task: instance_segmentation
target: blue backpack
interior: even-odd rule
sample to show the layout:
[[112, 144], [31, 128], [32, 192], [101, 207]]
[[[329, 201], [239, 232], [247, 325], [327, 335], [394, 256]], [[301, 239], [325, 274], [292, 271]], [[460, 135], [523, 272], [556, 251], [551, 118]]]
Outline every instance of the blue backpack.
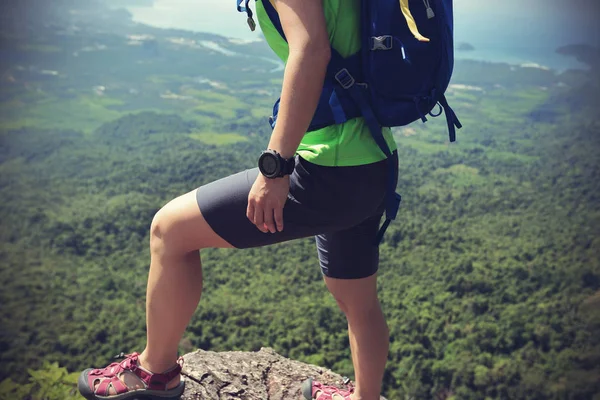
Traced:
[[[375, 141], [387, 158], [389, 168], [386, 201], [386, 219], [377, 236], [378, 245], [391, 221], [396, 217], [401, 198], [395, 191], [396, 169], [392, 155], [384, 139], [381, 127], [391, 127], [407, 125], [419, 119], [426, 123], [426, 115], [438, 116], [445, 112], [451, 142], [455, 142], [455, 128], [462, 128], [461, 124], [444, 96], [452, 74], [454, 61], [453, 38], [453, 9], [452, 0], [361, 0], [361, 19], [362, 41], [361, 52], [344, 59], [334, 48], [318, 106], [308, 131], [342, 123], [352, 118], [363, 117]], [[263, 0], [264, 9], [281, 36], [286, 39], [277, 13], [269, 0]], [[238, 11], [247, 13], [250, 27], [253, 31], [255, 26], [248, 0], [236, 0]], [[273, 107], [273, 116], [269, 119], [271, 127], [275, 127], [279, 105], [279, 99]], [[432, 113], [437, 104], [439, 109]]]

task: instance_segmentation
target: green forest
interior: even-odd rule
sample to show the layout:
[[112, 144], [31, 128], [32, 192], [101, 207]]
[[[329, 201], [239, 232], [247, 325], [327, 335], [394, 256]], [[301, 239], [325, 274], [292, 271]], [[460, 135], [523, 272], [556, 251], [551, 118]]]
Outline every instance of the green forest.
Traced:
[[[120, 351], [142, 351], [145, 339], [145, 292], [149, 261], [149, 227], [155, 213], [170, 199], [223, 176], [255, 166], [258, 155], [268, 142], [270, 131], [266, 118], [281, 86], [281, 72], [262, 43], [236, 44], [215, 36], [134, 25], [122, 11], [82, 6], [76, 14], [65, 11], [75, 2], [66, 0], [43, 16], [21, 15], [22, 25], [0, 24], [3, 47], [0, 106], [0, 399], [79, 399], [74, 387], [80, 369], [106, 365]], [[394, 129], [400, 160], [398, 190], [404, 199], [397, 219], [390, 227], [381, 246], [380, 297], [392, 340], [382, 393], [389, 399], [600, 399], [600, 122], [597, 111], [600, 104], [598, 48], [570, 48], [562, 51], [570, 56], [588, 52], [589, 70], [562, 71], [471, 61], [457, 61], [448, 99], [463, 123], [456, 143], [448, 143], [444, 117]], [[309, 238], [258, 249], [203, 251], [204, 296], [179, 348], [182, 354], [198, 349], [254, 351], [268, 346], [284, 356], [328, 368], [352, 377], [346, 321], [323, 284], [313, 239]]]

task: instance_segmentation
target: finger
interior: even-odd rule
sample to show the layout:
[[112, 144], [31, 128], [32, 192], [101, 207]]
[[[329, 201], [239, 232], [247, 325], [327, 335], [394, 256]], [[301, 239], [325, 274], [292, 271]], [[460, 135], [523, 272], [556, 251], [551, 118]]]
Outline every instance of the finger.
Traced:
[[276, 207], [274, 210], [275, 224], [276, 222], [277, 229], [280, 233], [283, 229], [283, 207]]
[[277, 231], [275, 225], [273, 215], [274, 214], [273, 209], [269, 207], [265, 210], [264, 217], [264, 222], [268, 229], [271, 233], [275, 233]]
[[255, 210], [254, 217], [253, 221], [257, 228], [264, 233], [266, 233], [266, 230], [263, 225], [264, 225], [264, 213], [263, 208], [259, 205]]
[[247, 218], [252, 222], [254, 222], [254, 218], [255, 212], [254, 202], [251, 200], [248, 201], [247, 212]]

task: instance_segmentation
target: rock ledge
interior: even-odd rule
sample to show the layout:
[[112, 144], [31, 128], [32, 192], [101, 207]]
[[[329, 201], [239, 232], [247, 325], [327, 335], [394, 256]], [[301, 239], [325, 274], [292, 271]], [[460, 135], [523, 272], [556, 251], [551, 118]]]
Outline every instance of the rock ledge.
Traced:
[[339, 375], [320, 367], [303, 363], [285, 358], [278, 354], [272, 348], [262, 348], [257, 352], [215, 352], [199, 350], [184, 356], [183, 374], [186, 380], [186, 388], [181, 400], [278, 400], [291, 399], [298, 400], [303, 399], [300, 389], [301, 384], [306, 378], [311, 377], [325, 384], [343, 387], [343, 378]]

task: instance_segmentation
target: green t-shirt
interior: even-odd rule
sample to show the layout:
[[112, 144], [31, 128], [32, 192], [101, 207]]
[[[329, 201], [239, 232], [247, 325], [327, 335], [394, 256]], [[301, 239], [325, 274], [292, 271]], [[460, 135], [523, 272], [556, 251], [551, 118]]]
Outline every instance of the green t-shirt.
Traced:
[[[367, 126], [362, 118], [356, 118], [339, 125], [334, 125], [306, 133], [299, 146], [297, 153], [305, 159], [316, 164], [326, 166], [349, 166], [369, 164], [383, 160], [385, 156], [372, 137]], [[343, 57], [347, 57], [359, 51], [361, 45], [359, 20], [360, 14], [359, 0], [324, 0], [324, 9], [330, 41], [334, 47]], [[257, 0], [257, 15], [259, 23], [268, 44], [283, 62], [287, 62], [289, 51], [288, 45], [271, 22], [264, 8], [261, 0]], [[390, 129], [384, 128], [383, 133], [390, 150], [394, 151], [397, 147]]]

